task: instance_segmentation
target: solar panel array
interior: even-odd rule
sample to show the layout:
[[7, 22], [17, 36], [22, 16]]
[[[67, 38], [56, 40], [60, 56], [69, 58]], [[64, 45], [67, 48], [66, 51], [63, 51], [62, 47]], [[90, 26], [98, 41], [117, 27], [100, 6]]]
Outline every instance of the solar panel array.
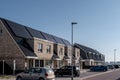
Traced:
[[56, 43], [56, 42], [52, 36], [52, 35], [42, 32], [41, 32], [48, 41], [52, 41], [52, 42]]
[[71, 46], [70, 42], [64, 39], [62, 39], [65, 45], [67, 46]]
[[69, 43], [70, 42], [64, 39], [62, 39], [58, 37], [45, 33], [31, 28], [27, 27], [24, 26], [11, 21], [6, 20], [7, 23], [16, 36], [24, 38], [29, 38], [36, 37], [41, 39], [45, 39], [52, 42], [62, 44], [67, 46], [71, 46], [71, 44]]
[[54, 36], [53, 37], [57, 43], [65, 45], [61, 38]]
[[40, 31], [27, 27], [26, 27], [28, 31], [29, 31], [32, 36], [32, 37], [36, 37], [41, 39], [45, 39], [45, 38], [41, 33]]
[[26, 30], [24, 26], [10, 21], [6, 20], [7, 23], [14, 33], [15, 35], [20, 37], [27, 38], [32, 38], [28, 31]]

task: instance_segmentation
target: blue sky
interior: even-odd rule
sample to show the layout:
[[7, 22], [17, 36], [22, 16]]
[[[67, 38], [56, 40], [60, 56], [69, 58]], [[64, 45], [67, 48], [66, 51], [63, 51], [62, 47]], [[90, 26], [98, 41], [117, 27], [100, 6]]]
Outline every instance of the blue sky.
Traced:
[[114, 60], [113, 51], [115, 49], [117, 49], [116, 54], [117, 59], [115, 60], [120, 61], [120, 53], [119, 55], [120, 49], [120, 4], [119, 6], [120, 0], [1, 0], [0, 5], [0, 17], [2, 17], [16, 22], [45, 32], [61, 37], [70, 41], [71, 43], [71, 22], [76, 22], [79, 24], [75, 25], [74, 26], [74, 42], [76, 42], [87, 46], [95, 49], [102, 53], [106, 56], [106, 61], [112, 61]]

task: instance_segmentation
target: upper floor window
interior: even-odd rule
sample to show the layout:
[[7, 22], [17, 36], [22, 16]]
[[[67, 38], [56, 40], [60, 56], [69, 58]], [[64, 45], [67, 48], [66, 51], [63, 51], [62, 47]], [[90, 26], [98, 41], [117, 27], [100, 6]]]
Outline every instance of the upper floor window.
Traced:
[[43, 48], [43, 44], [39, 43], [38, 46], [38, 51], [41, 52], [42, 52]]
[[50, 53], [51, 51], [51, 45], [47, 45], [47, 53]]
[[59, 53], [61, 55], [63, 55], [63, 48], [60, 48]]

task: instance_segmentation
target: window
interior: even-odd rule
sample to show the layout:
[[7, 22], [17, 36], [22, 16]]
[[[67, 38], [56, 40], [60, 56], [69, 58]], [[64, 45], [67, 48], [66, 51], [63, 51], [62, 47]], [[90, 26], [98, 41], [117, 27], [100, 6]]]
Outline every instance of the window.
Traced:
[[42, 52], [43, 46], [43, 44], [39, 43], [38, 46], [38, 51], [41, 52]]
[[35, 60], [35, 67], [44, 67], [44, 60]]
[[35, 68], [34, 71], [34, 73], [41, 73], [42, 71], [43, 70], [39, 68]]
[[39, 65], [41, 66], [39, 67], [44, 67], [44, 60], [40, 60]]
[[63, 48], [60, 48], [59, 53], [59, 55], [63, 55]]
[[47, 45], [47, 53], [50, 53], [51, 51], [51, 45]]
[[39, 60], [35, 60], [35, 67], [39, 67]]

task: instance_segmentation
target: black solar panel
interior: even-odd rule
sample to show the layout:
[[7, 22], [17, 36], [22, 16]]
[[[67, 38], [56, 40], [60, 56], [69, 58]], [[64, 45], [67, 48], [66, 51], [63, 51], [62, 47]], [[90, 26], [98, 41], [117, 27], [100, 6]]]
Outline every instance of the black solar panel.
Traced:
[[41, 32], [47, 40], [52, 42], [56, 43], [56, 42], [52, 36], [52, 35], [42, 32]]
[[61, 41], [63, 40], [55, 36], [53, 36], [53, 37], [57, 43], [65, 45], [63, 41]]
[[64, 39], [62, 39], [66, 46], [71, 46], [70, 42]]
[[6, 20], [7, 23], [14, 33], [15, 35], [20, 37], [27, 38], [32, 38], [28, 31], [27, 31], [23, 25], [18, 24], [11, 21]]
[[27, 27], [26, 27], [28, 31], [29, 31], [32, 36], [32, 37], [36, 37], [41, 39], [45, 39], [45, 38], [41, 33], [40, 31]]

